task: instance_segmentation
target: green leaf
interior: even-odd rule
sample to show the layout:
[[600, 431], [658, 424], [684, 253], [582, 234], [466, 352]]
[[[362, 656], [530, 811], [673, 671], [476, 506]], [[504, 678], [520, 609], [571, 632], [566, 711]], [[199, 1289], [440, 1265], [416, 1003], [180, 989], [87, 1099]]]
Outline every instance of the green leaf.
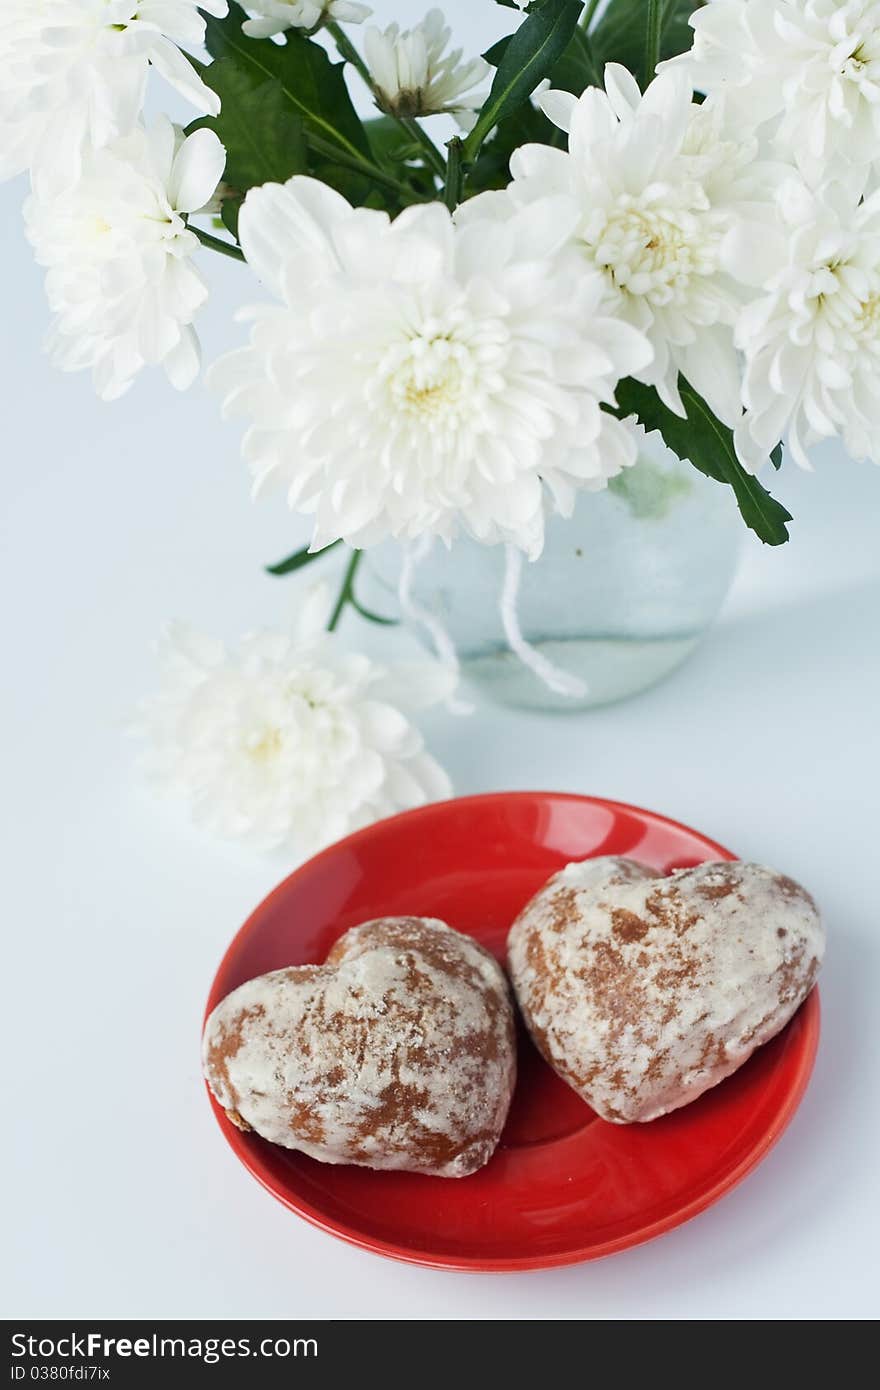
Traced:
[[[589, 38], [600, 73], [608, 62], [620, 63], [638, 78], [643, 72], [646, 38], [646, 0], [611, 0]], [[690, 49], [693, 39], [693, 32], [688, 23], [690, 15], [703, 6], [707, 0], [666, 0], [661, 20], [660, 39], [660, 60], [664, 61]]]
[[498, 68], [512, 39], [513, 35], [506, 35], [497, 41], [481, 55], [485, 61], [495, 68]]
[[411, 199], [426, 200], [435, 197], [436, 186], [433, 175], [423, 164], [424, 152], [422, 147], [396, 119], [384, 115], [365, 121], [364, 127], [368, 137], [373, 157], [378, 164], [393, 170], [396, 176], [411, 193]]
[[527, 100], [536, 87], [550, 72], [570, 42], [582, 9], [582, 0], [548, 0], [540, 7], [531, 11], [505, 47], [488, 97], [464, 146], [465, 161], [472, 161], [488, 133], [506, 116]]
[[364, 126], [372, 152], [380, 161], [394, 163], [400, 159], [414, 154], [419, 148], [413, 138], [401, 125], [399, 121], [387, 115], [381, 115], [365, 122]]
[[688, 418], [681, 418], [662, 403], [655, 389], [628, 379], [620, 383], [617, 390], [617, 408], [612, 412], [620, 418], [635, 414], [647, 431], [659, 430], [666, 444], [680, 459], [689, 461], [706, 476], [732, 487], [741, 513], [746, 523], [764, 543], [773, 546], [783, 544], [790, 539], [786, 523], [792, 520], [791, 514], [769, 494], [756, 477], [743, 468], [736, 455], [732, 432], [717, 419], [706, 403], [682, 376], [678, 385]]
[[224, 181], [243, 194], [251, 187], [268, 182], [284, 182], [294, 174], [307, 171], [307, 159], [302, 120], [292, 109], [279, 82], [275, 78], [262, 79], [251, 70], [239, 67], [233, 59], [223, 58], [204, 68], [204, 81], [221, 99], [221, 113], [216, 117], [207, 117], [194, 122], [190, 129], [205, 127], [214, 130], [226, 149], [227, 158]]
[[207, 49], [215, 60], [229, 59], [252, 78], [254, 85], [273, 79], [279, 82], [290, 110], [301, 119], [307, 130], [351, 157], [369, 157], [370, 149], [363, 126], [354, 109], [343, 76], [343, 64], [333, 64], [325, 50], [296, 30], [288, 30], [284, 44], [250, 38], [242, 33], [241, 24], [247, 17], [243, 9], [231, 0], [228, 17], [221, 19], [205, 14]]
[[[387, 208], [387, 201], [374, 186], [369, 177], [353, 169], [327, 161], [315, 161], [311, 171], [314, 177], [340, 193], [354, 206], [372, 206], [380, 209]], [[399, 210], [399, 203], [395, 210]]]
[[[467, 191], [469, 195], [489, 189], [504, 189], [510, 181], [509, 162], [514, 151], [525, 143], [539, 143], [565, 148], [566, 135], [549, 121], [533, 102], [527, 101], [499, 122], [495, 130], [482, 146], [477, 161], [469, 175]], [[589, 41], [580, 27], [576, 27], [570, 42], [548, 76], [553, 89], [568, 91], [578, 96], [590, 85], [600, 85], [601, 79], [595, 66]], [[482, 55], [495, 66], [500, 61], [510, 40], [508, 36]]]
[[[568, 91], [579, 96], [589, 85], [602, 85], [602, 79], [593, 55], [589, 38], [580, 27], [576, 26], [567, 46], [547, 76], [553, 89]], [[482, 56], [492, 67], [498, 68], [514, 36], [510, 35], [502, 38], [489, 48]]]
[[563, 139], [562, 133], [531, 103], [526, 103], [500, 122], [496, 130], [481, 148], [479, 156], [468, 177], [467, 192], [471, 195], [490, 189], [504, 189], [510, 181], [509, 164], [513, 152], [522, 145], [530, 143], [553, 144], [558, 136]]
[[266, 572], [274, 576], [283, 576], [295, 572], [321, 557], [326, 555], [342, 542], [338, 540], [331, 543], [319, 551], [313, 551], [307, 546], [295, 552], [282, 561], [266, 567]]
[[223, 200], [220, 211], [222, 223], [238, 242], [238, 223], [240, 211], [244, 201], [244, 197], [236, 195]]
[[[534, 103], [526, 101], [500, 120], [496, 128], [482, 146], [477, 161], [468, 177], [467, 190], [469, 196], [488, 189], [504, 189], [510, 181], [509, 164], [513, 152], [523, 144], [536, 143], [565, 147], [565, 134], [549, 121]], [[567, 46], [549, 74], [552, 87], [580, 95], [589, 85], [599, 85], [600, 78], [594, 64], [588, 38], [577, 26]], [[513, 36], [506, 36], [482, 56], [494, 66], [498, 66]]]
[[579, 97], [588, 86], [601, 86], [603, 82], [602, 67], [597, 64], [590, 40], [580, 27], [576, 27], [568, 46], [549, 75], [552, 88], [558, 90], [565, 90]]

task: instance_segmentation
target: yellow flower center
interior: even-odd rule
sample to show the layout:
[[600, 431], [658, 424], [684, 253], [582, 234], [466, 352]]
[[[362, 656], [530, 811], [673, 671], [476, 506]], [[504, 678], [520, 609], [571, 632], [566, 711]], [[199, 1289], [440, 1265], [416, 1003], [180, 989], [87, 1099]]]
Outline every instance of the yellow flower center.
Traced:
[[584, 242], [585, 250], [595, 264], [607, 274], [617, 289], [646, 299], [657, 307], [668, 304], [687, 294], [693, 277], [713, 273], [715, 266], [715, 238], [708, 228], [700, 224], [690, 208], [670, 210], [636, 206], [631, 198], [625, 196], [608, 212], [601, 227], [590, 231]]
[[282, 745], [282, 733], [277, 727], [269, 727], [260, 734], [252, 736], [247, 745], [247, 753], [253, 761], [264, 764], [276, 756], [280, 752]]
[[456, 411], [460, 408], [466, 380], [468, 349], [446, 335], [430, 338], [418, 337], [411, 340], [404, 355], [389, 374], [388, 385], [393, 403], [407, 415], [435, 417], [449, 411]]

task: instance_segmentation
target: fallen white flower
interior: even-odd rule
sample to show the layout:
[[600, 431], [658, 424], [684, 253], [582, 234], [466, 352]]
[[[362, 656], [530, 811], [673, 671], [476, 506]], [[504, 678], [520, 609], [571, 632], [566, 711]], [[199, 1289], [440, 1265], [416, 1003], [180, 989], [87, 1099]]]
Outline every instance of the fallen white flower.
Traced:
[[136, 730], [149, 741], [145, 765], [160, 784], [189, 802], [195, 822], [220, 837], [242, 838], [264, 851], [284, 847], [302, 858], [350, 832], [383, 817], [451, 795], [450, 778], [424, 748], [423, 739], [402, 708], [418, 708], [446, 698], [451, 690], [447, 672], [428, 663], [385, 669], [365, 656], [346, 652], [325, 628], [331, 605], [323, 588], [307, 599], [296, 633], [265, 632], [245, 637], [231, 654], [220, 642], [175, 624], [166, 631], [160, 648], [162, 683], [159, 694], [143, 705]]
[[215, 133], [201, 129], [184, 140], [164, 117], [149, 133], [141, 127], [84, 157], [81, 176], [74, 187], [52, 194], [33, 193], [25, 205], [25, 225], [39, 264], [47, 267], [46, 292], [55, 319], [46, 346], [54, 362], [64, 370], [91, 369], [97, 394], [108, 401], [121, 395], [145, 365], [162, 365], [175, 388], [184, 389], [192, 383], [199, 371], [199, 346], [191, 323], [207, 296], [206, 284], [189, 259], [200, 244], [184, 219], [209, 201], [222, 175], [226, 155]]

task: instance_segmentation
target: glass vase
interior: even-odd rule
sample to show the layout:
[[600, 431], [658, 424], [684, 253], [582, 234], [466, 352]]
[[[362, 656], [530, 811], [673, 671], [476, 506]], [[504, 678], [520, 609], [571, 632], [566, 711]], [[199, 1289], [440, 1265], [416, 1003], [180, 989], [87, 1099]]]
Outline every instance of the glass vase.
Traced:
[[[499, 609], [505, 562], [504, 549], [461, 538], [448, 549], [438, 541], [416, 568], [410, 588], [414, 601], [440, 621], [455, 645], [465, 675], [485, 693], [505, 705], [537, 709], [571, 710], [603, 705], [644, 691], [678, 667], [700, 642], [718, 612], [735, 575], [744, 528], [730, 491], [679, 460], [655, 435], [643, 443], [638, 462], [599, 493], [581, 493], [573, 517], [549, 519], [544, 550], [537, 562], [524, 564], [517, 608], [524, 638], [556, 666], [586, 682], [587, 692], [579, 697], [556, 695], [508, 649]], [[391, 542], [368, 552], [365, 562], [365, 595], [386, 612], [394, 608], [402, 566], [401, 548]], [[428, 646], [430, 638], [420, 623], [413, 628]]]

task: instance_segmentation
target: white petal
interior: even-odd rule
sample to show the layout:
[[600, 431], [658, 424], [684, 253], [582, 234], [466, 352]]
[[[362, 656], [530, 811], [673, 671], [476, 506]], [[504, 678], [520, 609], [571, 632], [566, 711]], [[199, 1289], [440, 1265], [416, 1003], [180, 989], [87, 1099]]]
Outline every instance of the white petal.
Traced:
[[286, 185], [266, 184], [250, 190], [241, 209], [238, 226], [241, 245], [247, 259], [261, 279], [280, 296], [285, 265], [295, 260], [300, 249], [312, 252], [312, 273], [330, 274], [339, 267], [330, 236], [334, 224], [352, 215], [351, 205], [339, 194], [320, 181], [296, 175]]
[[198, 339], [193, 329], [185, 325], [180, 332], [180, 337], [176, 346], [163, 357], [162, 364], [172, 385], [178, 390], [187, 390], [199, 376], [201, 363], [201, 355]]
[[395, 753], [408, 737], [411, 727], [404, 715], [390, 704], [372, 700], [363, 702], [359, 709], [360, 721], [366, 738], [377, 751], [384, 754]]
[[222, 177], [226, 160], [226, 151], [215, 133], [207, 129], [200, 129], [188, 137], [177, 152], [172, 169], [168, 193], [173, 207], [179, 211], [190, 213], [202, 208], [210, 201]]
[[534, 203], [518, 212], [511, 229], [518, 249], [523, 257], [536, 260], [551, 259], [570, 239], [574, 234], [580, 219], [580, 211], [574, 198], [562, 195], [556, 196], [551, 195]]
[[710, 406], [717, 418], [732, 429], [736, 426], [742, 414], [740, 369], [731, 331], [722, 325], [702, 332], [694, 344], [679, 350], [678, 359], [685, 377]]
[[412, 710], [423, 709], [443, 703], [454, 694], [459, 682], [459, 675], [457, 670], [438, 661], [426, 661], [399, 662], [374, 685], [374, 693], [378, 697]]
[[296, 633], [298, 640], [304, 643], [311, 642], [326, 633], [328, 624], [334, 604], [333, 592], [326, 582], [311, 585], [301, 597], [296, 626]]
[[188, 60], [172, 41], [159, 37], [152, 46], [150, 53], [152, 64], [168, 82], [184, 95], [195, 107], [208, 115], [217, 116], [220, 111], [220, 99], [200, 78]]
[[640, 106], [642, 95], [637, 82], [630, 72], [619, 63], [607, 63], [604, 73], [604, 85], [612, 108], [619, 120], [629, 116]]
[[567, 91], [559, 90], [550, 90], [542, 92], [537, 98], [540, 108], [551, 122], [566, 133], [570, 130], [572, 119], [577, 103], [577, 97]]
[[[515, 181], [538, 180], [546, 186], [554, 186], [557, 191], [568, 191], [571, 183], [571, 163], [569, 157], [565, 151], [538, 144], [528, 144], [518, 147], [512, 156], [510, 163], [511, 174]], [[511, 197], [517, 198], [516, 181], [508, 191]], [[457, 216], [469, 205], [465, 204]]]
[[766, 286], [785, 264], [787, 257], [787, 243], [782, 229], [766, 222], [738, 219], [725, 235], [721, 249], [721, 262], [731, 275], [744, 284], [760, 288]]

